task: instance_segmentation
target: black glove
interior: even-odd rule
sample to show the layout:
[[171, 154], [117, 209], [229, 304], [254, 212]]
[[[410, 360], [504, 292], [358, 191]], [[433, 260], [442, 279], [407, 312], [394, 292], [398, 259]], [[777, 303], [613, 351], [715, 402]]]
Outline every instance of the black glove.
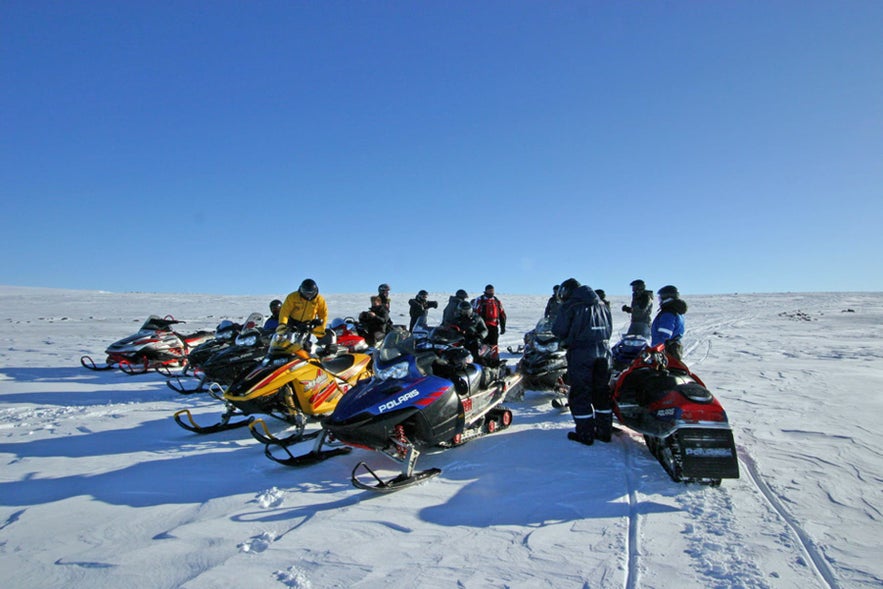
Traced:
[[287, 324], [279, 324], [275, 329], [275, 333], [282, 335], [286, 334], [288, 330], [288, 328]]
[[430, 308], [438, 308], [438, 304], [437, 301], [428, 301], [427, 303], [427, 307]]
[[505, 333], [505, 327], [501, 327], [500, 330], [500, 335], [504, 335]]
[[623, 305], [622, 307], [622, 311], [627, 313], [631, 313], [632, 311], [631, 307], [627, 305]]

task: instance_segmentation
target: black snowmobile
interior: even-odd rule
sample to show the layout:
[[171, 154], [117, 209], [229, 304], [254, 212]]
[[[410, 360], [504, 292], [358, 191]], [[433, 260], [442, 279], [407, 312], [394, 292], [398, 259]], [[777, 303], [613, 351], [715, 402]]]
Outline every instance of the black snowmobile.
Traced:
[[552, 318], [544, 317], [539, 320], [534, 329], [526, 333], [524, 337], [524, 345], [521, 350], [523, 355], [517, 366], [518, 371], [522, 376], [525, 389], [541, 391], [551, 391], [555, 393], [555, 397], [552, 402], [557, 408], [566, 406], [568, 389], [565, 379], [567, 368], [566, 350], [560, 344], [560, 340], [551, 332]]
[[191, 356], [204, 347], [209, 354], [206, 358], [200, 353], [191, 366], [192, 375], [199, 379], [196, 387], [187, 387], [180, 376], [173, 376], [166, 381], [168, 387], [182, 394], [189, 394], [214, 391], [219, 398], [223, 393], [224, 389], [240, 376], [255, 368], [264, 357], [273, 334], [264, 332], [261, 327], [263, 316], [259, 313], [252, 313], [242, 325], [225, 321], [220, 324], [217, 333], [222, 335], [214, 340], [208, 342], [191, 352]]
[[738, 458], [732, 431], [723, 408], [699, 378], [681, 361], [666, 352], [664, 344], [644, 349], [617, 377], [613, 386], [613, 410], [621, 424], [643, 435], [648, 448], [674, 481], [719, 485], [723, 478], [739, 478]]
[[[322, 449], [332, 439], [349, 446], [375, 450], [402, 464], [401, 475], [385, 482], [364, 462], [359, 462], [352, 471], [351, 482], [358, 488], [380, 492], [392, 492], [434, 476], [442, 472], [436, 468], [415, 472], [415, 465], [422, 451], [435, 448], [448, 448], [460, 445], [471, 439], [508, 427], [512, 419], [511, 411], [500, 405], [508, 393], [521, 386], [521, 376], [510, 372], [504, 361], [494, 368], [472, 363], [471, 355], [463, 346], [463, 334], [446, 327], [435, 328], [426, 336], [423, 326], [417, 325], [413, 335], [399, 328], [388, 333], [374, 354], [375, 374], [373, 378], [354, 387], [339, 403], [336, 409], [323, 423], [323, 432], [308, 455], [294, 456], [286, 448], [289, 458], [278, 458], [272, 455], [273, 444], [266, 445], [266, 455], [272, 459], [291, 466], [310, 464], [331, 456], [348, 452], [350, 448]], [[369, 483], [357, 478], [360, 471], [369, 476]]]

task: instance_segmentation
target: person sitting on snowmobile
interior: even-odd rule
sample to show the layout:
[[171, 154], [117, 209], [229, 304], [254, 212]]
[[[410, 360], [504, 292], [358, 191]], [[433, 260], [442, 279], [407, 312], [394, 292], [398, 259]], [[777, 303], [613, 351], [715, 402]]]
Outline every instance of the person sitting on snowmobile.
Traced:
[[592, 444], [596, 435], [601, 441], [609, 442], [612, 430], [612, 415], [609, 382], [609, 360], [611, 356], [609, 341], [612, 331], [612, 319], [610, 310], [590, 287], [581, 284], [573, 277], [561, 283], [557, 294], [563, 303], [552, 327], [553, 333], [567, 349], [567, 381], [570, 387], [568, 400], [576, 431], [567, 433], [569, 439], [588, 445]]
[[458, 304], [456, 316], [454, 317], [453, 321], [444, 323], [445, 326], [452, 326], [457, 328], [465, 337], [465, 347], [472, 355], [475, 362], [480, 363], [479, 347], [483, 343], [488, 332], [488, 328], [483, 319], [474, 313], [471, 303], [467, 300], [461, 300]]
[[468, 295], [466, 291], [462, 289], [456, 291], [455, 295], [449, 297], [449, 301], [444, 310], [443, 309], [442, 324], [447, 324], [452, 323], [458, 318], [458, 307], [460, 302], [466, 300], [468, 301]]
[[271, 314], [263, 326], [263, 331], [268, 332], [274, 331], [279, 324], [279, 315], [282, 305], [282, 300], [275, 299], [270, 302], [269, 307]]
[[331, 343], [332, 335], [326, 328], [328, 313], [327, 304], [323, 296], [319, 294], [318, 284], [313, 280], [308, 278], [303, 281], [298, 289], [288, 295], [282, 305], [279, 315], [279, 324], [276, 329], [276, 333], [285, 333], [289, 322], [298, 322], [309, 323], [315, 321], [316, 325], [311, 332], [318, 338], [317, 343], [322, 346]]
[[367, 343], [372, 346], [376, 345], [392, 327], [392, 323], [389, 317], [389, 312], [383, 303], [379, 295], [370, 296], [371, 305], [369, 309], [360, 313], [358, 319]]
[[626, 335], [640, 335], [649, 339], [651, 332], [651, 318], [653, 303], [652, 296], [652, 292], [646, 290], [646, 286], [643, 280], [637, 279], [630, 283], [633, 292], [632, 296], [631, 305], [622, 305], [622, 311], [631, 314], [631, 321]]
[[679, 298], [678, 289], [672, 285], [667, 285], [656, 291], [659, 298], [659, 312], [653, 320], [651, 328], [652, 337], [651, 346], [665, 343], [666, 352], [680, 360], [682, 359], [682, 350], [681, 339], [685, 332], [685, 320], [683, 316], [687, 311], [687, 304]]
[[387, 283], [383, 283], [378, 286], [378, 296], [380, 296], [382, 304], [383, 304], [388, 312], [390, 311], [391, 304], [389, 296], [390, 291], [390, 287]]
[[422, 316], [425, 320], [429, 308], [438, 308], [438, 302], [428, 300], [428, 292], [425, 290], [420, 290], [417, 294], [415, 298], [408, 300], [410, 308], [409, 310], [410, 318], [409, 331], [413, 331], [415, 325]]

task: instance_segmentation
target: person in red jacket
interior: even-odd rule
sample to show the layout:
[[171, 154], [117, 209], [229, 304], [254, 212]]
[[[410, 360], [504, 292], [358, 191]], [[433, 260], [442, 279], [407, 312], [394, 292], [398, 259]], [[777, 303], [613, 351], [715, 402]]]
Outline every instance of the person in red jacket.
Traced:
[[498, 346], [499, 336], [505, 333], [506, 319], [506, 314], [501, 302], [495, 295], [495, 290], [493, 284], [488, 284], [485, 288], [484, 293], [473, 301], [473, 308], [476, 314], [483, 319], [488, 329], [488, 333], [485, 339], [485, 343], [493, 347]]

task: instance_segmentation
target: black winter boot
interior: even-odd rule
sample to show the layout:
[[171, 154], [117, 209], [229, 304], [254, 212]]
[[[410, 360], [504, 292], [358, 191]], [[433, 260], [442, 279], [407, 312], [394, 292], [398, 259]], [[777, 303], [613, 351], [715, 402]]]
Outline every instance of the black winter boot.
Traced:
[[611, 441], [612, 429], [612, 418], [613, 420], [612, 410], [595, 410], [595, 437], [602, 442], [608, 443]]
[[574, 419], [576, 432], [568, 432], [568, 439], [587, 445], [592, 445], [594, 440], [595, 422], [594, 417], [582, 418]]

